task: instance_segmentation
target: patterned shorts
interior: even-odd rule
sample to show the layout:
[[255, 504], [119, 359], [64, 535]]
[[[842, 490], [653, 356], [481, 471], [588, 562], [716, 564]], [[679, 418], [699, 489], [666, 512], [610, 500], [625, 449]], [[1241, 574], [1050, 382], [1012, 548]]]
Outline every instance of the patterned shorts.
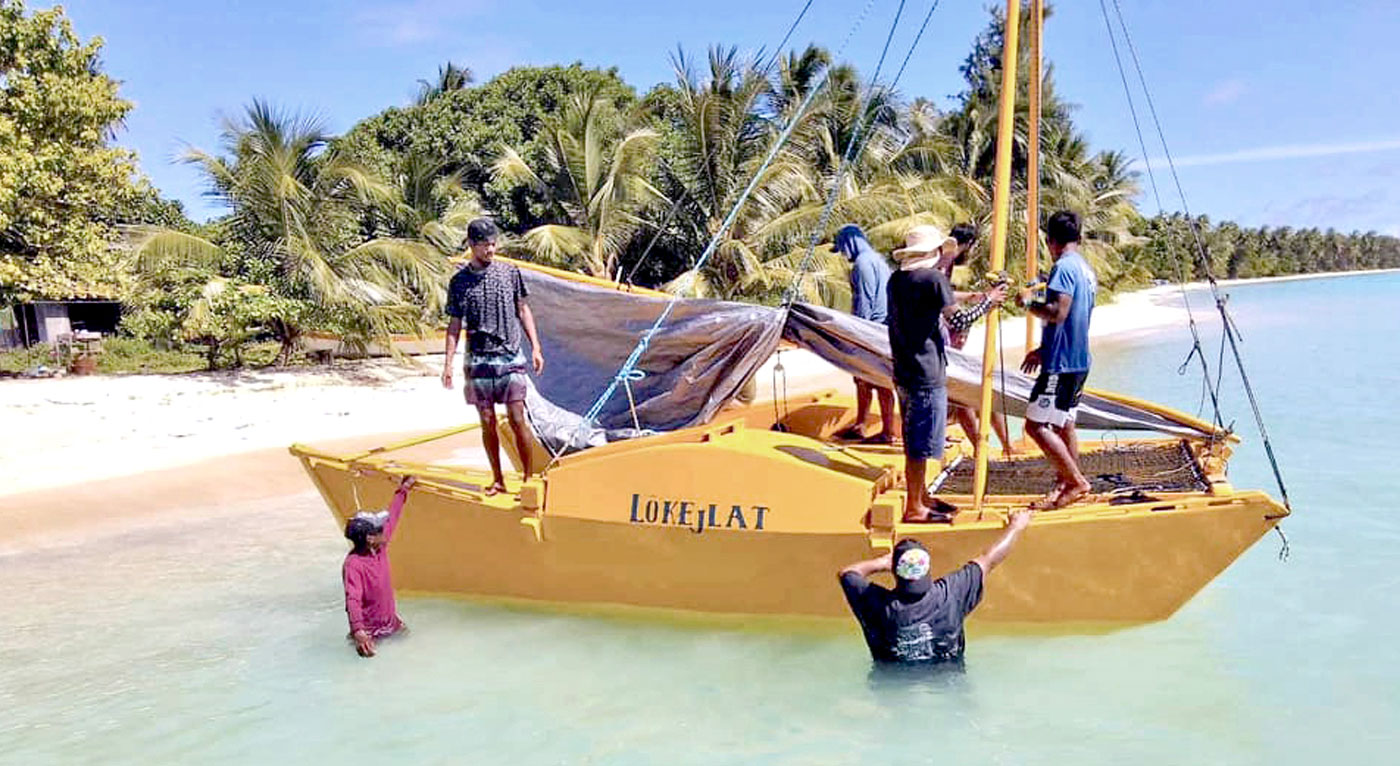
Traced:
[[477, 406], [487, 406], [525, 401], [527, 391], [526, 362], [521, 351], [510, 354], [474, 354], [469, 357], [465, 366], [467, 380], [464, 393], [468, 403]]

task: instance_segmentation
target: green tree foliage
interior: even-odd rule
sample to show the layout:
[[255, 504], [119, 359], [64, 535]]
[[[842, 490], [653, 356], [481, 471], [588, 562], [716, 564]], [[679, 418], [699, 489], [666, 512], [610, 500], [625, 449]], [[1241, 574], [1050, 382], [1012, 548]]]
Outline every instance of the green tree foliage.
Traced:
[[116, 254], [108, 244], [116, 240], [116, 224], [161, 223], [179, 227], [188, 225], [178, 205], [160, 200], [137, 170], [135, 154], [109, 143], [132, 105], [118, 96], [118, 83], [101, 72], [101, 38], [80, 41], [61, 7], [28, 13], [23, 0], [0, 0], [0, 296], [35, 297], [115, 296], [124, 285]]
[[523, 234], [520, 248], [560, 267], [576, 269], [597, 277], [618, 278], [619, 256], [642, 228], [641, 212], [666, 200], [649, 181], [654, 168], [658, 135], [654, 129], [636, 126], [639, 118], [623, 114], [607, 97], [595, 91], [573, 96], [566, 107], [550, 119], [544, 133], [544, 163], [533, 168], [516, 149], [506, 147], [492, 169], [497, 181], [527, 186], [558, 207], [564, 222], [538, 225]]
[[278, 111], [256, 100], [242, 118], [225, 124], [222, 156], [192, 149], [185, 158], [205, 175], [212, 193], [232, 210], [208, 238], [164, 228], [149, 229], [135, 249], [133, 263], [138, 274], [158, 278], [172, 268], [196, 267], [265, 287], [281, 301], [267, 308], [276, 314], [266, 324], [282, 344], [284, 362], [307, 327], [333, 330], [353, 341], [384, 337], [392, 332], [418, 329], [425, 312], [434, 316], [440, 313], [446, 267], [442, 253], [420, 240], [380, 236], [366, 239], [358, 229], [360, 221], [383, 210], [400, 211], [405, 207], [400, 192], [336, 149], [328, 148], [329, 138], [318, 122]]
[[578, 63], [565, 67], [517, 67], [480, 86], [451, 90], [424, 103], [404, 108], [393, 108], [359, 123], [336, 143], [336, 150], [384, 179], [403, 174], [410, 158], [422, 157], [441, 163], [443, 173], [456, 175], [465, 190], [475, 195], [505, 229], [519, 233], [551, 220], [557, 212], [543, 194], [525, 185], [495, 180], [491, 168], [503, 147], [513, 147], [533, 167], [545, 162], [547, 122], [577, 94], [596, 92], [624, 110], [635, 100], [635, 92], [611, 70], [588, 69]]
[[1140, 243], [1125, 250], [1125, 257], [1157, 278], [1186, 281], [1206, 279], [1207, 271], [1216, 278], [1251, 278], [1365, 269], [1400, 268], [1400, 238], [1371, 232], [1343, 234], [1331, 229], [1277, 227], [1243, 228], [1232, 222], [1214, 224], [1204, 215], [1189, 220], [1181, 213], [1145, 218], [1135, 224], [1133, 231]]

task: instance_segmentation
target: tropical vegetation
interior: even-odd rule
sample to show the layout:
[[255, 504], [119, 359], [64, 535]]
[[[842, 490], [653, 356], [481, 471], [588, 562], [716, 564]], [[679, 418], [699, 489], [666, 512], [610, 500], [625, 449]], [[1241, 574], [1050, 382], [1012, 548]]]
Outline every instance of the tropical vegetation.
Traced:
[[[79, 41], [60, 9], [28, 12], [22, 0], [0, 2], [0, 299], [105, 295], [124, 301], [126, 333], [164, 345], [197, 349], [208, 366], [242, 364], [251, 343], [274, 339], [284, 364], [307, 332], [329, 332], [362, 344], [394, 332], [423, 330], [438, 321], [444, 284], [469, 219], [488, 214], [506, 231], [507, 252], [540, 263], [692, 295], [774, 303], [789, 295], [838, 306], [848, 300], [845, 264], [824, 246], [841, 224], [859, 222], [882, 250], [893, 248], [913, 223], [971, 221], [989, 235], [1003, 23], [995, 10], [962, 66], [964, 89], [946, 108], [874, 82], [817, 46], [760, 58], [726, 46], [672, 53], [673, 78], [640, 94], [613, 70], [570, 66], [517, 67], [477, 85], [470, 69], [448, 61], [420, 85], [411, 104], [387, 109], [332, 137], [319, 122], [256, 100], [225, 125], [219, 148], [185, 153], [228, 214], [199, 226], [150, 190], [131, 153], [111, 143], [130, 106], [100, 67], [101, 40]], [[1090, 147], [1050, 69], [1042, 80], [1040, 210], [1070, 208], [1083, 214], [1088, 238], [1084, 247], [1108, 293], [1162, 279], [1256, 276], [1400, 266], [1400, 239], [1375, 234], [1277, 228], [1253, 229], [1175, 214], [1144, 217], [1135, 206], [1140, 180], [1124, 152]], [[1020, 273], [1026, 238], [1028, 123], [1023, 75], [1012, 148], [1014, 172], [1008, 270]], [[696, 259], [713, 243], [713, 255], [700, 267]]]

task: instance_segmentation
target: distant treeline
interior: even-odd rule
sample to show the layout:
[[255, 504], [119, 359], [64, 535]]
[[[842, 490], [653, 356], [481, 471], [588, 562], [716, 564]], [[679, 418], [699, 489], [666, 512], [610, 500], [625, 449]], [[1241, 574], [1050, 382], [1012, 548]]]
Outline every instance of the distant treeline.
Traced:
[[1400, 238], [1372, 232], [1345, 234], [1332, 229], [1277, 227], [1243, 228], [1232, 222], [1212, 223], [1205, 215], [1194, 218], [1195, 234], [1187, 217], [1179, 213], [1143, 219], [1134, 226], [1134, 233], [1145, 240], [1128, 256], [1130, 260], [1140, 265], [1154, 278], [1174, 281], [1183, 276], [1189, 281], [1202, 279], [1207, 275], [1199, 253], [1203, 250], [1211, 273], [1217, 278], [1247, 278], [1341, 271], [1400, 268]]

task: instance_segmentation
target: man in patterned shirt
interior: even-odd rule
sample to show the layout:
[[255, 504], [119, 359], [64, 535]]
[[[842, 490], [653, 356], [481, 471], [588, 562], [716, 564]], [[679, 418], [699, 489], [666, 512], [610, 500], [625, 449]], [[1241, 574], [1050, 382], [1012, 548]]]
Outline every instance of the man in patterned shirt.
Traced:
[[[495, 404], [505, 404], [526, 479], [532, 474], [524, 404], [527, 388], [526, 371], [542, 372], [544, 364], [533, 316], [525, 300], [529, 292], [517, 266], [495, 261], [498, 231], [492, 220], [476, 219], [468, 225], [467, 240], [473, 257], [450, 280], [445, 312], [451, 317], [447, 331], [442, 386], [453, 389], [453, 361], [460, 333], [466, 327], [468, 350], [464, 364], [466, 401], [478, 409], [484, 444], [493, 474], [493, 484], [485, 492], [490, 495], [507, 491], [501, 467]], [[528, 367], [522, 348], [522, 330], [532, 349]]]

